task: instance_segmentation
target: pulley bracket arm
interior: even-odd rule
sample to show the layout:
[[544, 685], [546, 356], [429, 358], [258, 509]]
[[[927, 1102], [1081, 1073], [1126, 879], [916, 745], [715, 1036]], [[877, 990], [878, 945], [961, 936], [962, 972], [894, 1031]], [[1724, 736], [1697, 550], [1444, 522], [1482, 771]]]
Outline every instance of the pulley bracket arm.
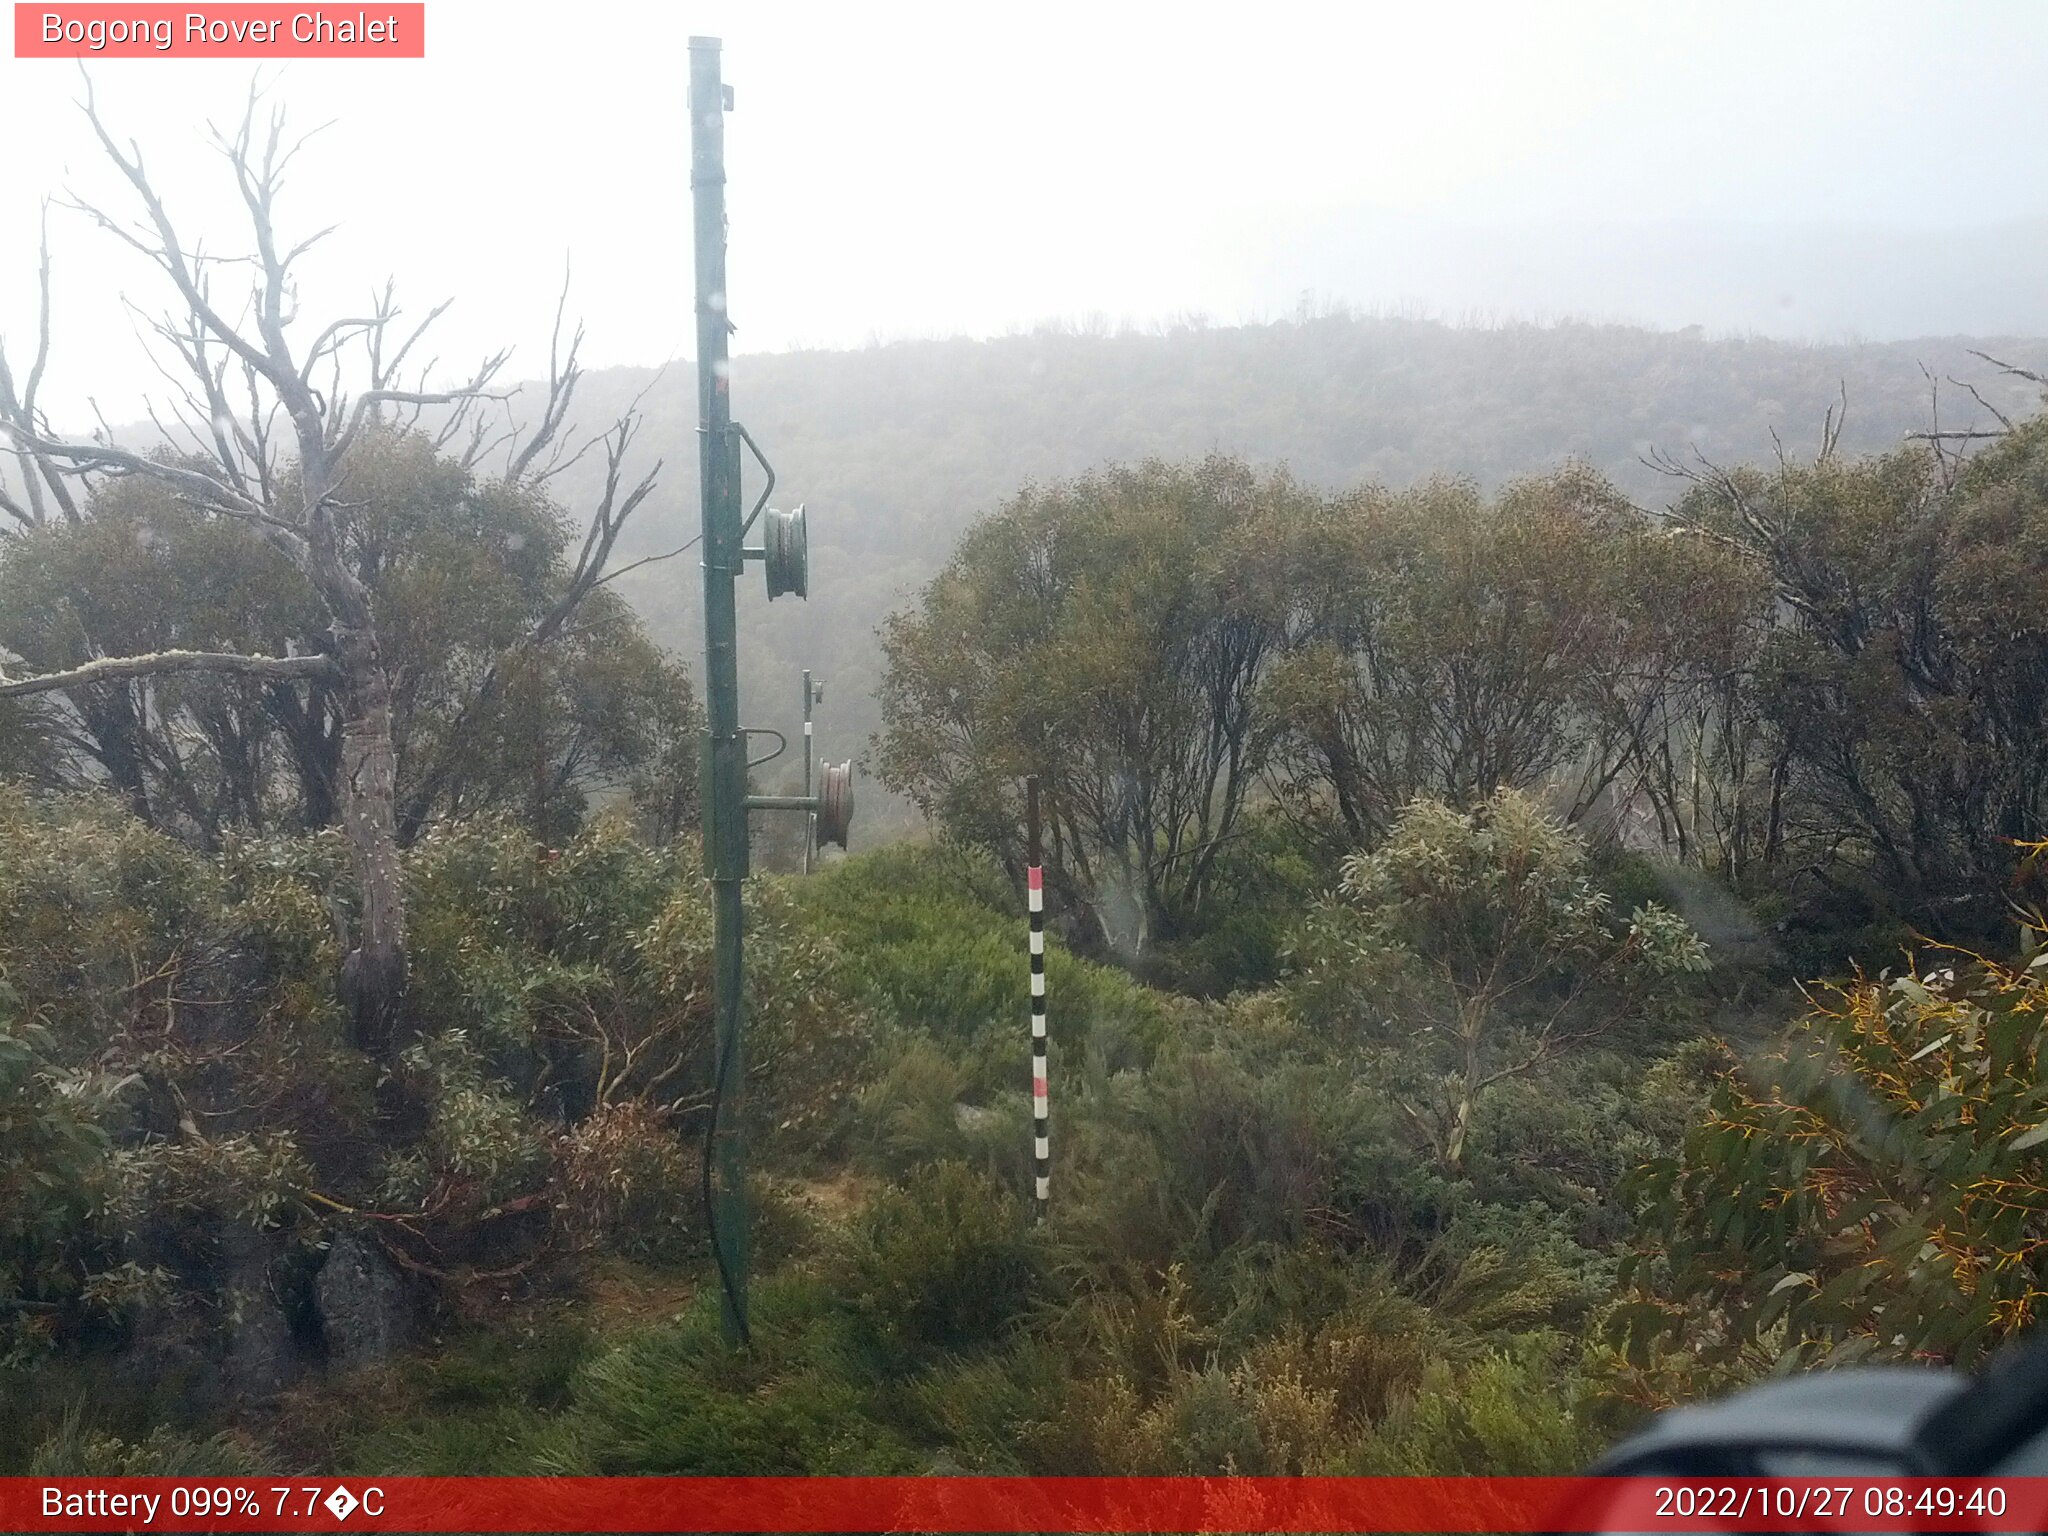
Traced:
[[742, 728], [740, 734], [747, 737], [756, 734], [766, 735], [775, 737], [778, 743], [776, 749], [762, 758], [748, 760], [747, 767], [749, 771], [775, 761], [788, 749], [788, 740], [784, 733], [772, 728]]
[[752, 528], [767, 504], [776, 482], [775, 472], [763, 453], [742, 424], [735, 422], [731, 428], [741, 441], [750, 449], [766, 476], [766, 482], [755, 504], [742, 524], [741, 533], [742, 540]]

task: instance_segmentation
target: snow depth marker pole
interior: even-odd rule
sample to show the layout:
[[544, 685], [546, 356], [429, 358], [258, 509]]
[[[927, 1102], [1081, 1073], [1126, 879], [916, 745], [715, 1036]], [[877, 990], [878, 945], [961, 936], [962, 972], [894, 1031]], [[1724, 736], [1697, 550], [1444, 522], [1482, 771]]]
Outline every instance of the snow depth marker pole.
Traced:
[[1027, 779], [1028, 823], [1028, 887], [1034, 1153], [1034, 1211], [1039, 1220], [1044, 1216], [1049, 1194], [1049, 1102], [1044, 933], [1044, 901], [1038, 778]]

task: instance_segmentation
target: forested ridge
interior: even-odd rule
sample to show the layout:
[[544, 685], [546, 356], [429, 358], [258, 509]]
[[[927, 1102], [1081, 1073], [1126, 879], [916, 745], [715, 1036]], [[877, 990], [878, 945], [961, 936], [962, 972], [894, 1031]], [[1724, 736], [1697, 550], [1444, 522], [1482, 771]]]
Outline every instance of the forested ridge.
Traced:
[[[1405, 486], [1437, 476], [1469, 477], [1484, 489], [1574, 460], [1592, 466], [1641, 505], [1661, 510], [1681, 488], [1649, 462], [1659, 454], [1734, 463], [1770, 458], [1775, 436], [1794, 457], [1813, 453], [1831, 412], [1847, 414], [1841, 444], [1849, 452], [1886, 449], [1914, 430], [1996, 425], [1955, 380], [1976, 387], [1999, 410], [2026, 410], [2033, 390], [1986, 364], [1979, 352], [2037, 371], [2048, 367], [2048, 347], [2036, 339], [1992, 337], [1826, 345], [1579, 323], [1460, 327], [1429, 320], [1305, 311], [1293, 319], [1245, 326], [1180, 325], [1139, 332], [1068, 323], [994, 340], [905, 340], [847, 352], [740, 353], [734, 361], [735, 408], [776, 465], [776, 505], [808, 504], [817, 578], [807, 605], [746, 610], [743, 663], [755, 714], [786, 729], [794, 714], [797, 672], [809, 665], [838, 684], [819, 722], [821, 748], [834, 758], [858, 753], [878, 725], [876, 628], [942, 565], [966, 527], [1024, 483], [1067, 477], [1110, 462], [1226, 454], [1283, 467], [1312, 487]], [[584, 388], [591, 420], [608, 420], [643, 390], [649, 441], [668, 449], [693, 441], [696, 409], [692, 373], [681, 361], [664, 370], [593, 370]], [[689, 559], [645, 568], [621, 583], [661, 642], [689, 656], [701, 648], [698, 573]], [[621, 547], [641, 556], [678, 545], [696, 531], [695, 475], [666, 476]], [[873, 805], [891, 830], [911, 826], [899, 802]]]
[[[1031, 336], [741, 360], [739, 414], [816, 517], [809, 608], [745, 596], [755, 723], [806, 663], [828, 676], [826, 753], [855, 750], [916, 823], [797, 876], [785, 845], [749, 881], [745, 1086], [756, 1268], [747, 1347], [723, 1338], [702, 1163], [715, 1103], [712, 911], [699, 850], [690, 392], [682, 375], [586, 374], [562, 331], [549, 381], [505, 414], [493, 364], [445, 389], [403, 373], [390, 291], [368, 317], [291, 320], [295, 247], [273, 226], [281, 139], [254, 104], [228, 151], [256, 237], [246, 321], [214, 306], [144, 171], [112, 139], [180, 324], [159, 328], [191, 414], [182, 433], [66, 437], [34, 402], [36, 369], [0, 369], [0, 426], [14, 464], [0, 516], [0, 1472], [64, 1473], [1550, 1473], [1574, 1470], [1653, 1411], [1786, 1371], [1873, 1359], [1968, 1364], [2034, 1324], [2045, 1295], [2048, 1011], [2048, 418], [2038, 341], [1827, 349], [1572, 326], [1470, 330], [1332, 315], [1233, 330]], [[1032, 1203], [1023, 786], [1044, 792], [1053, 1127], [1050, 1201]]]

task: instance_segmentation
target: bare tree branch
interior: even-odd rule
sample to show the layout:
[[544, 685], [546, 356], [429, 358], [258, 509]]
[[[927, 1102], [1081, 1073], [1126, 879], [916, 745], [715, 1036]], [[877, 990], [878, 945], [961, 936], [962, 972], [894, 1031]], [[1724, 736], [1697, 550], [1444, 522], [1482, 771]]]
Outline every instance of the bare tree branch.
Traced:
[[[31, 432], [38, 431], [37, 397], [48, 358], [51, 339], [51, 270], [48, 233], [48, 203], [45, 199], [41, 212], [38, 274], [39, 312], [36, 354], [18, 397], [4, 347], [0, 345], [0, 421], [10, 421]], [[47, 516], [43, 495], [45, 484], [69, 523], [78, 523], [79, 511], [60, 472], [39, 455], [16, 444], [15, 453], [23, 471], [27, 521], [39, 526]], [[19, 512], [18, 504], [9, 506], [10, 516]]]
[[216, 673], [275, 680], [293, 679], [335, 682], [339, 674], [332, 659], [324, 656], [271, 657], [175, 650], [138, 656], [102, 658], [63, 672], [18, 679], [0, 674], [0, 698], [33, 695], [134, 678], [187, 673]]
[[578, 359], [585, 333], [580, 323], [569, 343], [566, 362], [562, 362], [560, 346], [561, 332], [571, 278], [570, 268], [565, 260], [564, 279], [551, 332], [548, 389], [541, 419], [530, 441], [515, 452], [506, 473], [507, 482], [518, 482], [538, 455], [554, 440], [565, 418], [582, 374]]
[[2014, 430], [2014, 424], [2010, 418], [1987, 400], [1976, 386], [1966, 381], [1960, 381], [1951, 377], [1950, 382], [1955, 383], [1969, 393], [1979, 406], [1995, 418], [2006, 431]]
[[1824, 420], [1822, 441], [1816, 462], [1825, 463], [1834, 456], [1842, 432], [1846, 424], [1847, 410], [1846, 379], [1839, 383], [1839, 410], [1834, 406], [1830, 407]]
[[1927, 441], [1933, 449], [1939, 478], [1944, 492], [1952, 490], [1962, 465], [1964, 455], [1961, 449], [1952, 458], [1945, 445], [1945, 440], [1949, 435], [1942, 430], [1940, 422], [1939, 382], [1923, 362], [1918, 365], [1929, 386], [1930, 398], [1929, 431], [1924, 434], [1908, 434], [1909, 438]]
[[492, 393], [485, 387], [509, 358], [509, 352], [500, 352], [487, 359], [469, 383], [453, 390], [433, 391], [378, 388], [366, 390], [355, 398], [353, 412], [347, 427], [329, 450], [338, 461], [353, 445], [374, 408], [385, 403], [424, 405], [458, 405], [484, 400], [502, 401], [510, 398], [509, 393]]
[[605, 585], [644, 566], [663, 562], [678, 557], [701, 543], [703, 535], [699, 534], [686, 541], [683, 545], [663, 553], [641, 558], [606, 574], [593, 584], [593, 588]]
[[1971, 349], [1971, 354], [1999, 369], [2007, 375], [2022, 378], [2048, 389], [2048, 376], [2008, 363], [1979, 350]]
[[8, 494], [4, 485], [0, 485], [0, 512], [12, 517], [24, 529], [33, 529], [41, 525], [41, 520], [27, 507], [16, 501]]
[[384, 325], [388, 317], [382, 313], [369, 317], [347, 317], [334, 321], [318, 335], [306, 355], [306, 360], [301, 369], [301, 377], [309, 383], [313, 370], [330, 349], [337, 350], [356, 334], [376, 331]]
[[[69, 204], [143, 253], [167, 273], [194, 314], [209, 328], [284, 394], [286, 381], [279, 380], [276, 359], [247, 339], [210, 302], [165, 207], [145, 173], [140, 148], [131, 140], [125, 154], [98, 113], [89, 78], [82, 108], [101, 145], [142, 201], [157, 241], [154, 245], [129, 231], [99, 209], [75, 198]], [[246, 199], [249, 195], [247, 168], [237, 170]], [[246, 136], [255, 107], [253, 90], [243, 130]]]
[[270, 541], [296, 559], [304, 556], [305, 540], [297, 526], [271, 515], [263, 504], [224, 482], [207, 474], [102, 443], [78, 444], [60, 442], [28, 433], [12, 423], [0, 419], [0, 431], [39, 454], [86, 468], [102, 468], [118, 474], [145, 476], [172, 487], [209, 510], [258, 525]]
[[[387, 364], [382, 361], [381, 350], [373, 357], [372, 378], [373, 386], [380, 387], [387, 384], [398, 375], [413, 347], [433, 324], [452, 306], [453, 299], [436, 304], [400, 345]], [[398, 317], [399, 311], [391, 305], [392, 288], [388, 282], [385, 297], [385, 324]], [[433, 365], [431, 361], [423, 372], [431, 372]], [[383, 327], [379, 326], [380, 341]]]

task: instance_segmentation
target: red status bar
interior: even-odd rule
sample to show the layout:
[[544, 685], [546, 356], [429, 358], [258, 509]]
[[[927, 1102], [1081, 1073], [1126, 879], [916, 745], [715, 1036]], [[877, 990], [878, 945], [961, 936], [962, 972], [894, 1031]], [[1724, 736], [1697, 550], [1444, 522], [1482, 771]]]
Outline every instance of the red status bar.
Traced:
[[1966, 1479], [1384, 1478], [502, 1478], [248, 1478], [212, 1481], [175, 1478], [0, 1478], [0, 1528], [8, 1531], [433, 1532], [983, 1532], [1655, 1532], [2015, 1531], [2048, 1529], [2048, 1478]]

